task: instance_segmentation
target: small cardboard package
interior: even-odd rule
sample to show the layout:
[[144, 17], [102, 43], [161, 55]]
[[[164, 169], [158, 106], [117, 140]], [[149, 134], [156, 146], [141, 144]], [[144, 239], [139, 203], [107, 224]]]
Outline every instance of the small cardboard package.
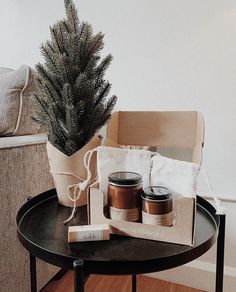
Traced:
[[[204, 138], [204, 123], [202, 115], [198, 112], [118, 112], [114, 113], [109, 123], [107, 133], [107, 138], [114, 142], [114, 144], [153, 147], [161, 154], [172, 158], [200, 163], [202, 158], [202, 149]], [[109, 224], [111, 233], [120, 235], [181, 244], [192, 246], [194, 242], [196, 203], [196, 198], [181, 197], [176, 200], [175, 208], [176, 214], [176, 221], [174, 225], [170, 227], [149, 225], [143, 223], [112, 220], [104, 216], [105, 203], [104, 196], [97, 184], [90, 187], [88, 194], [88, 215], [90, 224]]]

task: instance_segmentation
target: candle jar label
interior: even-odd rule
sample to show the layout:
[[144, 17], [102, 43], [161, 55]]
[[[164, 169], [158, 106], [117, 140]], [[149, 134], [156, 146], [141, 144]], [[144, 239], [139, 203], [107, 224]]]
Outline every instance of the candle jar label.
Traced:
[[110, 217], [112, 220], [116, 220], [129, 221], [134, 222], [139, 220], [139, 216], [140, 212], [139, 208], [125, 209], [120, 209], [112, 207], [109, 208], [110, 213]]
[[165, 214], [157, 214], [159, 215], [154, 214], [150, 214], [143, 211], [142, 212], [142, 223], [152, 225], [169, 226], [171, 226], [173, 223], [173, 212], [172, 212]]

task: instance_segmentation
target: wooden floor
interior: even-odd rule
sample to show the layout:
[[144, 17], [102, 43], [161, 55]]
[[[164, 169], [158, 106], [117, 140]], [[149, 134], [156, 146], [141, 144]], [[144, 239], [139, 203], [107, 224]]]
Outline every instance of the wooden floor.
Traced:
[[[85, 290], [87, 292], [131, 292], [131, 276], [103, 276], [91, 275], [86, 283]], [[157, 291], [166, 292], [203, 292], [199, 290], [159, 280], [139, 275], [137, 278], [137, 292], [159, 292]], [[59, 280], [50, 282], [41, 292], [73, 292], [73, 272], [68, 272]]]

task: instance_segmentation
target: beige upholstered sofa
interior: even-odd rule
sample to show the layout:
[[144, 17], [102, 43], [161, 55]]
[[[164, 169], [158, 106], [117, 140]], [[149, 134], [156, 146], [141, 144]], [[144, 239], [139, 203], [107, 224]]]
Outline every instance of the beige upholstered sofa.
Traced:
[[[28, 196], [34, 196], [41, 192], [48, 190], [54, 187], [52, 179], [50, 175], [46, 151], [46, 135], [39, 135], [22, 136], [8, 137], [0, 137], [0, 200], [1, 204], [0, 223], [1, 236], [0, 243], [0, 292], [26, 292], [30, 291], [29, 254], [21, 245], [17, 238], [15, 220], [17, 212], [21, 205], [26, 201]], [[45, 285], [56, 272], [57, 268], [48, 265], [37, 259], [37, 270], [38, 290]]]

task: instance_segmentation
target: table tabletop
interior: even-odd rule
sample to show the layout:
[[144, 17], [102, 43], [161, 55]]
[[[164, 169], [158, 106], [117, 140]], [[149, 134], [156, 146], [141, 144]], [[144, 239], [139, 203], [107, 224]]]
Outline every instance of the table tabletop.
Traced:
[[201, 197], [197, 197], [196, 227], [195, 232], [195, 241], [194, 246], [189, 246], [122, 236], [112, 235], [110, 241], [68, 243], [68, 226], [75, 225], [87, 225], [87, 206], [78, 207], [74, 219], [66, 226], [61, 223], [71, 215], [71, 209], [63, 206], [58, 203], [57, 195], [55, 188], [32, 198], [22, 206], [17, 215], [17, 231], [18, 237], [22, 244], [29, 250], [31, 254], [47, 262], [65, 269], [73, 269], [73, 262], [77, 259], [83, 259], [85, 271], [89, 274], [133, 274], [146, 273], [164, 270], [179, 266], [193, 260], [206, 252], [216, 242], [219, 222], [219, 218], [213, 206]]

